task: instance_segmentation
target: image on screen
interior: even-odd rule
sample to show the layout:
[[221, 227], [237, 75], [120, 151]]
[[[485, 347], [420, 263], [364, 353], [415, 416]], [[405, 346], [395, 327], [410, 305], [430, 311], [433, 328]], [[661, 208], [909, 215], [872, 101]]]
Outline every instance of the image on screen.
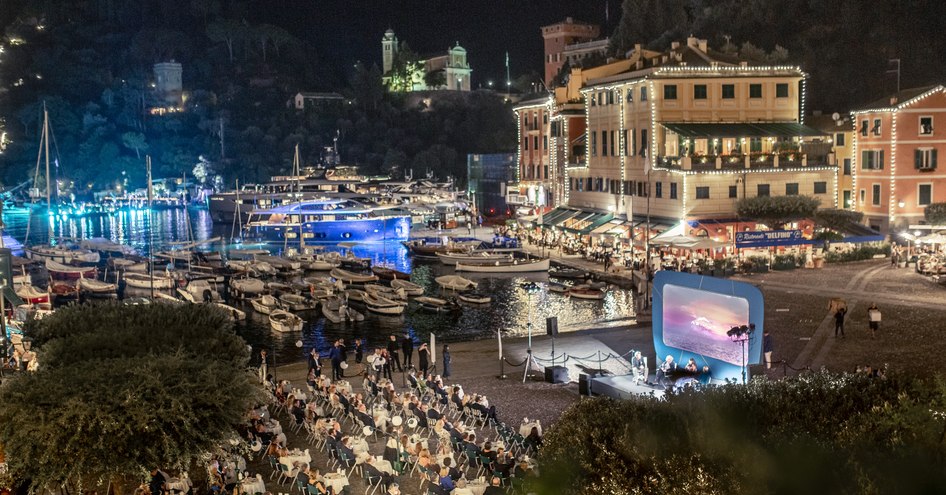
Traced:
[[742, 365], [742, 345], [733, 342], [725, 333], [733, 327], [747, 324], [749, 319], [749, 305], [746, 299], [727, 295], [668, 284], [663, 288], [663, 340], [665, 345], [737, 365]]

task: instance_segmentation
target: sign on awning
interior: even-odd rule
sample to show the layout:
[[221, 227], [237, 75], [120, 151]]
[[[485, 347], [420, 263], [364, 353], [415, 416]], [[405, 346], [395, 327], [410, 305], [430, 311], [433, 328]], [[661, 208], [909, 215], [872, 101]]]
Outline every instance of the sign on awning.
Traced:
[[775, 230], [773, 231], [751, 231], [737, 232], [735, 235], [735, 243], [737, 248], [781, 246], [808, 244], [816, 242], [803, 238], [801, 230]]

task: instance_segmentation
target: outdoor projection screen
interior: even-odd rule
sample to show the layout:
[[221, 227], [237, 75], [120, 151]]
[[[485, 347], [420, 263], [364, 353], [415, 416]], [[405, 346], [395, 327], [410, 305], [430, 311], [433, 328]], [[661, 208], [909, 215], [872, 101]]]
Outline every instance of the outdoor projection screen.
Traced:
[[[699, 368], [709, 366], [712, 377], [717, 380], [728, 379], [741, 380], [743, 361], [747, 365], [758, 364], [761, 358], [764, 308], [761, 291], [749, 284], [673, 271], [658, 271], [655, 276], [653, 294], [653, 327], [654, 345], [657, 352], [657, 365], [670, 354], [681, 368], [690, 358], [694, 358]], [[733, 342], [727, 333], [732, 327], [751, 324], [755, 324], [756, 330], [745, 345]]]

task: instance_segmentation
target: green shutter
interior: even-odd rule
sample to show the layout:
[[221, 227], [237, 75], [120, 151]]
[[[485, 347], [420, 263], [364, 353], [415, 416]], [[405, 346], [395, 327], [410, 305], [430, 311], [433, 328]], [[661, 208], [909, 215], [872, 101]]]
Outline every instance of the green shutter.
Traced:
[[915, 149], [914, 155], [915, 165], [915, 169], [921, 169], [923, 165], [923, 155], [922, 150], [918, 149]]

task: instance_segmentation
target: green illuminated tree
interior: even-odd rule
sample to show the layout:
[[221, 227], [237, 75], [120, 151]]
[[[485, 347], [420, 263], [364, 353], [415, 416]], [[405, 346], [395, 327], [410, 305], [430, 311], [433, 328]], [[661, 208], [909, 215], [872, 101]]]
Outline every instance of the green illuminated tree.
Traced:
[[927, 223], [931, 225], [946, 225], [946, 203], [933, 203], [926, 207], [924, 211], [924, 216]]
[[789, 195], [787, 196], [760, 196], [742, 199], [737, 202], [737, 212], [740, 217], [754, 220], [765, 224], [771, 228], [776, 229], [780, 228], [785, 224], [792, 221], [812, 218], [820, 203], [818, 199], [809, 196]]
[[35, 487], [57, 487], [65, 483], [87, 491], [107, 482], [119, 489], [156, 467], [171, 469], [185, 467], [232, 436], [244, 413], [258, 399], [259, 389], [246, 367], [250, 356], [244, 341], [235, 334], [225, 313], [208, 306], [156, 306], [86, 305], [61, 309], [47, 319], [31, 322], [26, 329], [38, 348], [41, 370], [7, 379], [0, 390], [0, 436], [12, 473], [19, 479], [31, 479]]

